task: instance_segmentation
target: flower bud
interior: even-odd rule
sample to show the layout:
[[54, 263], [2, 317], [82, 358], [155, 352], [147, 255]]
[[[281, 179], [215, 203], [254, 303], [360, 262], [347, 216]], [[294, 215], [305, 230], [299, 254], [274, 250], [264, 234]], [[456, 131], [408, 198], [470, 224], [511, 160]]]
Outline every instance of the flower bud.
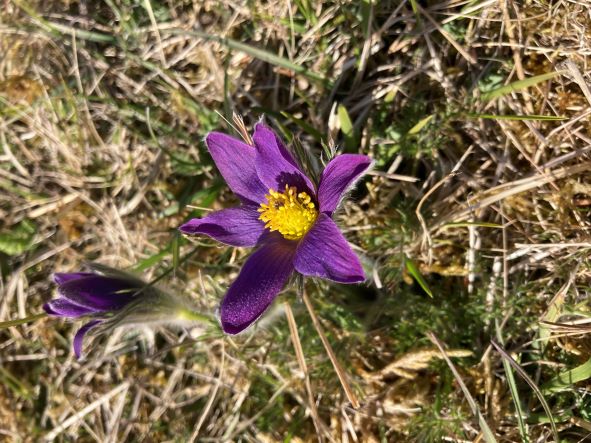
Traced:
[[58, 298], [51, 300], [44, 305], [44, 310], [52, 316], [75, 319], [84, 318], [90, 320], [76, 332], [73, 343], [74, 351], [77, 357], [81, 356], [84, 336], [92, 329], [95, 336], [106, 333], [120, 326], [156, 326], [165, 324], [188, 325], [196, 321], [212, 322], [207, 316], [195, 312], [189, 300], [168, 293], [130, 274], [96, 263], [89, 263], [90, 272], [56, 273], [53, 278], [58, 287]]

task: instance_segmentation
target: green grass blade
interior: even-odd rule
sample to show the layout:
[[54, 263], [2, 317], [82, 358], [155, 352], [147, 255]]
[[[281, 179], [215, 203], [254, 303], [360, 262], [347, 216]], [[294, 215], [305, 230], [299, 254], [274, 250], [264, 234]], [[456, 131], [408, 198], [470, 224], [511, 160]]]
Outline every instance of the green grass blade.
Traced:
[[572, 389], [572, 385], [578, 382], [591, 378], [591, 358], [587, 362], [573, 369], [562, 372], [545, 384], [542, 388], [542, 392], [546, 393], [557, 392]]
[[415, 135], [419, 133], [432, 119], [435, 115], [430, 115], [422, 119], [416, 124], [408, 131], [408, 135]]
[[532, 389], [539, 400], [550, 421], [550, 424], [554, 438], [556, 442], [560, 441], [555, 421], [553, 417], [551, 409], [542, 392], [535, 383], [529, 376], [513, 358], [500, 346], [496, 342], [491, 340], [491, 343], [504, 360], [506, 360], [513, 368], [528, 384]]
[[295, 0], [294, 2], [298, 9], [298, 10], [304, 17], [307, 21], [314, 25], [317, 23], [317, 18], [310, 0]]
[[34, 390], [33, 388], [29, 386], [24, 382], [22, 382], [15, 376], [6, 369], [0, 366], [0, 381], [2, 386], [6, 387], [11, 389], [16, 396], [29, 400], [33, 398], [32, 394]]
[[518, 424], [519, 431], [521, 436], [522, 442], [526, 443], [530, 441], [528, 435], [526, 425], [524, 419], [524, 413], [522, 408], [514, 374], [509, 363], [503, 359], [503, 366], [505, 373], [507, 377], [507, 383], [509, 387], [514, 405], [516, 409], [516, 413]]
[[153, 255], [147, 258], [140, 261], [135, 265], [131, 268], [135, 272], [141, 272], [147, 269], [166, 258], [170, 253], [171, 244], [169, 243], [164, 249]]
[[26, 317], [18, 319], [0, 322], [0, 330], [3, 329], [20, 325], [34, 322], [42, 318], [47, 317], [47, 313], [43, 312], [42, 313], [36, 314]]
[[405, 266], [410, 275], [414, 278], [424, 291], [431, 297], [433, 297], [433, 294], [423, 277], [415, 263], [407, 257], [405, 257]]
[[478, 420], [481, 431], [485, 441], [488, 443], [496, 443], [496, 439], [493, 432], [484, 417], [477, 404], [456, 368], [446, 353], [442, 343], [432, 332], [428, 332], [427, 337], [436, 345], [460, 387], [468, 403], [473, 414]]
[[[502, 359], [503, 366], [507, 379], [507, 383], [509, 387], [514, 405], [517, 418], [519, 431], [521, 436], [522, 442], [527, 443], [530, 441], [526, 425], [524, 419], [525, 415], [522, 406], [514, 374], [510, 364], [506, 359]], [[498, 321], [495, 321], [496, 333], [497, 339], [502, 346], [504, 344]]]
[[171, 243], [172, 255], [172, 265], [175, 271], [175, 273], [178, 268], [180, 263], [180, 252], [181, 238], [180, 233], [181, 232], [177, 231], [173, 234], [173, 238]]
[[311, 80], [321, 83], [324, 86], [330, 88], [333, 83], [323, 75], [310, 70], [301, 64], [297, 64], [285, 58], [263, 49], [258, 48], [251, 45], [227, 38], [198, 31], [192, 31], [176, 30], [164, 30], [161, 32], [176, 35], [187, 35], [192, 36], [206, 40], [218, 42], [229, 48], [240, 51], [260, 60], [279, 67], [287, 69], [297, 74], [303, 75]]
[[80, 39], [100, 43], [116, 43], [117, 39], [112, 35], [80, 29], [47, 20], [35, 11], [36, 10], [21, 0], [15, 0], [15, 3], [33, 19], [44, 31], [59, 34], [67, 34], [71, 36], [75, 36]]
[[345, 147], [348, 152], [354, 149], [356, 145], [356, 140], [354, 128], [351, 119], [347, 110], [343, 105], [339, 104], [337, 108], [337, 113], [339, 120], [341, 131], [343, 134], [345, 141]]
[[516, 81], [493, 90], [482, 95], [481, 97], [483, 101], [489, 101], [501, 97], [510, 93], [522, 90], [551, 79], [559, 75], [564, 73], [564, 71], [557, 71], [543, 74]]
[[47, 21], [44, 23], [49, 26], [52, 30], [58, 32], [62, 34], [67, 34], [83, 40], [99, 43], [108, 43], [115, 44], [117, 41], [116, 37], [107, 34], [96, 32], [88, 31], [76, 28], [58, 23]]
[[422, 24], [422, 20], [416, 0], [410, 0], [411, 7], [416, 18], [417, 24], [420, 27]]

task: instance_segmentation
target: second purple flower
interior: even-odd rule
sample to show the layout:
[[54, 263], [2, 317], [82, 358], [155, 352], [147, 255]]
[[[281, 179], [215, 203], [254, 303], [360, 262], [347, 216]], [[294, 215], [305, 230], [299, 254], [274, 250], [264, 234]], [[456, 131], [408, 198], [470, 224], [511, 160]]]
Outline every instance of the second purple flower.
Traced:
[[283, 143], [270, 128], [259, 122], [255, 127], [252, 146], [226, 134], [212, 131], [206, 138], [206, 145], [217, 167], [229, 186], [242, 202], [241, 206], [218, 211], [200, 219], [193, 219], [179, 228], [184, 234], [205, 234], [227, 245], [243, 247], [257, 247], [256, 251], [248, 258], [239, 275], [229, 289], [220, 306], [221, 326], [226, 333], [236, 334], [247, 328], [262, 315], [282, 289], [294, 271], [306, 276], [318, 277], [341, 283], [358, 283], [365, 279], [361, 264], [332, 218], [344, 194], [371, 165], [371, 159], [365, 155], [343, 154], [333, 158], [322, 172], [317, 189], [296, 162]]

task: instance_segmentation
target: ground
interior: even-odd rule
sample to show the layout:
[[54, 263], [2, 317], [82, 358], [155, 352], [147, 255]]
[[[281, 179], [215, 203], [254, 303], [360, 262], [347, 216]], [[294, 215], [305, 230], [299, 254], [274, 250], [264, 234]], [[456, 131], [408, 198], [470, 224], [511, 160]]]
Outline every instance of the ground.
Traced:
[[[345, 442], [534, 441], [584, 441], [591, 436], [589, 301], [591, 231], [591, 6], [587, 0], [314, 1], [3, 0], [0, 16], [0, 322], [35, 316], [55, 293], [51, 273], [75, 271], [91, 260], [136, 273], [187, 299], [211, 316], [251, 250], [223, 246], [203, 237], [186, 239], [175, 229], [187, 219], [237, 204], [206, 151], [203, 139], [211, 129], [232, 133], [240, 115], [249, 130], [262, 117], [303, 157], [324, 158], [332, 150], [370, 155], [376, 162], [370, 174], [357, 184], [335, 218], [362, 259], [368, 279], [362, 285], [340, 285], [310, 279], [303, 285], [359, 408], [346, 396], [295, 282], [286, 289], [268, 315], [247, 333], [233, 337], [204, 333], [202, 327], [121, 330], [87, 343], [83, 360], [74, 358], [71, 342], [79, 323], [44, 317], [0, 328], [0, 435], [8, 441], [206, 441], [341, 441]], [[292, 310], [303, 356], [297, 357], [287, 318]]]

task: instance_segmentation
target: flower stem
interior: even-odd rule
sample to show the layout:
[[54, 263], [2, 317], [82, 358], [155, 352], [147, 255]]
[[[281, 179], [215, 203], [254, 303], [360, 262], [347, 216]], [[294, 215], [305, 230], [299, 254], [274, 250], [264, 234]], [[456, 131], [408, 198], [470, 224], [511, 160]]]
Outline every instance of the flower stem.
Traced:
[[353, 408], [358, 409], [360, 405], [356, 396], [349, 384], [347, 375], [341, 366], [328, 340], [325, 335], [307, 294], [305, 288], [302, 289], [302, 297], [312, 320], [312, 322], [321, 340], [346, 395]]
[[30, 316], [18, 319], [6, 321], [4, 322], [0, 322], [0, 329], [3, 329], [24, 324], [30, 323], [45, 317], [48, 315], [44, 312], [36, 314]]
[[196, 321], [201, 323], [205, 323], [213, 326], [217, 326], [217, 322], [213, 319], [206, 315], [202, 314], [198, 312], [187, 309], [183, 309], [180, 313], [181, 318], [185, 320]]

